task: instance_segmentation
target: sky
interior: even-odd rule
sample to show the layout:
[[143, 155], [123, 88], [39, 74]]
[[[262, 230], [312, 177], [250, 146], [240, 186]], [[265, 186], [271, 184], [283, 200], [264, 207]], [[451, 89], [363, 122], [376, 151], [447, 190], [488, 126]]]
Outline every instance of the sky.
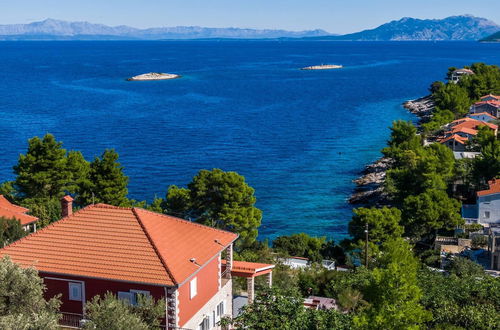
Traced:
[[500, 25], [500, 0], [42, 0], [0, 0], [0, 24], [28, 23], [51, 18], [72, 21], [85, 21], [110, 25], [127, 25], [139, 28], [171, 26], [192, 26], [284, 29], [297, 31], [302, 30], [323, 29], [329, 32], [342, 34], [373, 28], [384, 23], [404, 17], [427, 18], [442, 18], [454, 15], [469, 14], [490, 19]]

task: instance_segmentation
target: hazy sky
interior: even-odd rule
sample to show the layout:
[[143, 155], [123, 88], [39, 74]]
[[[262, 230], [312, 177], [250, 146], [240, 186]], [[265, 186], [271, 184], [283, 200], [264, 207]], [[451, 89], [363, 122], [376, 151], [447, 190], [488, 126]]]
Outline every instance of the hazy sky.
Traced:
[[388, 21], [407, 16], [419, 18], [442, 18], [453, 15], [470, 14], [487, 18], [500, 24], [500, 0], [286, 0], [0, 0], [0, 24], [27, 23], [48, 18], [76, 21], [86, 21], [111, 25], [127, 25], [141, 28], [166, 26], [193, 25], [212, 27], [233, 27], [287, 29], [287, 30], [324, 29], [333, 33], [347, 33], [375, 27]]

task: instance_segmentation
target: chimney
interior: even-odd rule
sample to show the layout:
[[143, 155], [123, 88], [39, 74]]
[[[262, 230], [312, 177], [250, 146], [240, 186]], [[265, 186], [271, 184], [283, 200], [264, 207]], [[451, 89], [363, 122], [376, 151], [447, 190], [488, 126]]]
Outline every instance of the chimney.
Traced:
[[73, 199], [70, 195], [66, 195], [61, 199], [62, 217], [66, 217], [72, 215], [73, 211], [73, 209], [72, 205]]

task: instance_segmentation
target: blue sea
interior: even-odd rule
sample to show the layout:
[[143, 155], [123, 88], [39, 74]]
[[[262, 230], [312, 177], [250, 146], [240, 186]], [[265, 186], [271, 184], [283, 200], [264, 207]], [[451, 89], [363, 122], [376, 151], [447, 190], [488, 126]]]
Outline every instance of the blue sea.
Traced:
[[[264, 239], [297, 232], [329, 237], [338, 241], [346, 236], [352, 209], [346, 201], [354, 188], [353, 182], [366, 164], [378, 158], [388, 138], [391, 122], [398, 119], [415, 120], [400, 104], [406, 100], [426, 95], [430, 82], [443, 79], [448, 67], [465, 65], [479, 61], [500, 65], [500, 44], [483, 44], [471, 42], [375, 42], [265, 41], [220, 41], [0, 42], [0, 181], [14, 179], [12, 168], [21, 153], [26, 153], [27, 139], [50, 132], [68, 149], [79, 150], [90, 160], [108, 148], [116, 148], [129, 179], [129, 198], [151, 201], [155, 196], [164, 197], [168, 186], [173, 184], [185, 186], [200, 169], [219, 168], [240, 173], [254, 189], [264, 216], [258, 238]], [[182, 79], [151, 82], [126, 82], [125, 78], [150, 71], [182, 74]], [[324, 63], [344, 65], [342, 70], [302, 71], [298, 68]]]

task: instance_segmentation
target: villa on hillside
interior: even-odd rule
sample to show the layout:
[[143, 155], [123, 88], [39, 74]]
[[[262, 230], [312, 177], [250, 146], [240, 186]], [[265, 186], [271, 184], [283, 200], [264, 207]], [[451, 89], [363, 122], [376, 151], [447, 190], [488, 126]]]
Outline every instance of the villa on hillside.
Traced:
[[27, 214], [29, 211], [29, 209], [13, 204], [9, 201], [2, 195], [0, 195], [0, 217], [10, 219], [14, 219], [18, 220], [25, 231], [36, 231], [36, 223], [39, 219], [36, 217]]
[[451, 149], [453, 151], [461, 152], [466, 150], [466, 147], [468, 139], [457, 134], [454, 134], [439, 140], [440, 143], [445, 145]]
[[478, 191], [476, 204], [469, 205], [465, 204], [462, 207], [462, 216], [466, 221], [468, 223], [477, 223], [485, 226], [489, 226], [493, 224], [500, 224], [500, 180], [494, 179], [488, 182], [489, 186], [489, 189]]
[[486, 101], [483, 101], [477, 102], [471, 106], [470, 111], [470, 113], [481, 113], [485, 112], [496, 118], [500, 117], [500, 101], [496, 100], [490, 100]]
[[450, 77], [450, 81], [455, 84], [458, 83], [462, 76], [473, 75], [474, 73], [472, 70], [464, 68], [461, 69], [457, 69], [453, 71]]
[[47, 287], [46, 298], [60, 294], [62, 303], [60, 309], [63, 314], [62, 325], [78, 327], [85, 318], [85, 303], [97, 295], [104, 295], [108, 290], [132, 305], [138, 304], [138, 294], [150, 296], [157, 300], [165, 300], [167, 306], [162, 327], [169, 329], [220, 329], [217, 323], [222, 317], [232, 315], [232, 276], [246, 277], [249, 303], [253, 301], [255, 277], [263, 275], [267, 277], [267, 284], [271, 285], [274, 265], [233, 261], [233, 244], [239, 235], [233, 233], [138, 208], [116, 207], [104, 204], [91, 205], [73, 213], [71, 197], [67, 196], [61, 200], [64, 218], [39, 231], [0, 249], [0, 257], [7, 256], [23, 267], [35, 266]]
[[458, 119], [445, 126], [445, 132], [443, 136], [436, 141], [447, 146], [454, 151], [461, 152], [466, 151], [467, 142], [476, 136], [480, 127], [487, 127], [495, 132], [495, 136], [498, 130], [498, 126], [494, 124], [487, 122], [467, 117]]

